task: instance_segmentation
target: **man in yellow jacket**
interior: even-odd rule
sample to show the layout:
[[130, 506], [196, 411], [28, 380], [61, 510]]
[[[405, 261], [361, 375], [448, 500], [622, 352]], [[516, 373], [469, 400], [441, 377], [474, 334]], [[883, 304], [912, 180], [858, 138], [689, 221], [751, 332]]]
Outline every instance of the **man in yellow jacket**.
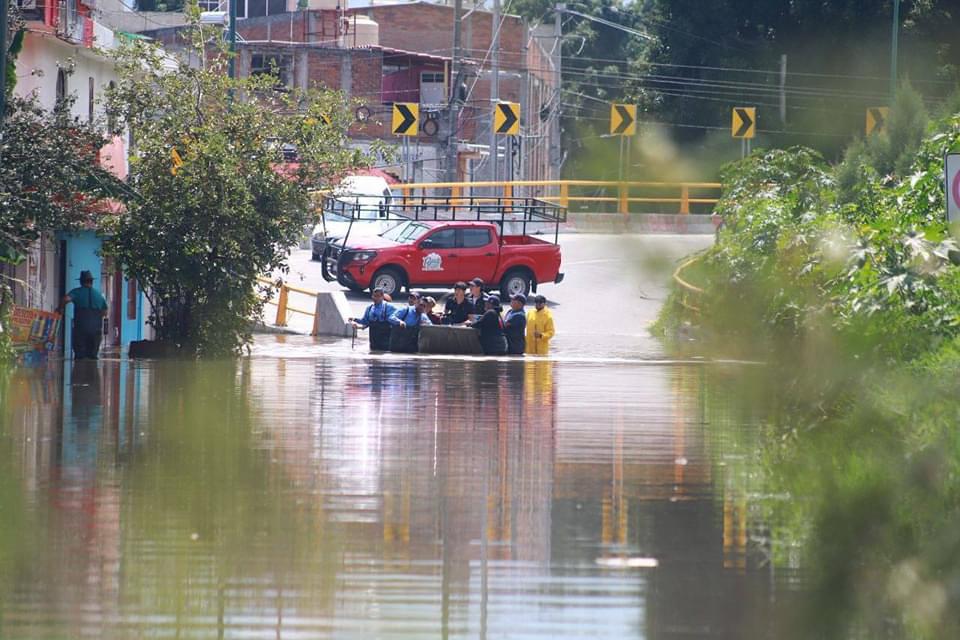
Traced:
[[547, 355], [549, 351], [549, 342], [555, 334], [554, 324], [551, 311], [546, 306], [546, 297], [538, 294], [535, 298], [535, 308], [527, 313], [526, 338], [526, 353], [534, 355]]

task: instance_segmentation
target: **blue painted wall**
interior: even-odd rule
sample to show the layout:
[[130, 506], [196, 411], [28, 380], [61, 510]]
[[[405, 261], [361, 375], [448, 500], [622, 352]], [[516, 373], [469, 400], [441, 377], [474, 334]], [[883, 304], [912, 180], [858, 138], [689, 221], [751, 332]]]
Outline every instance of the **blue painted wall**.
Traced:
[[[92, 231], [83, 231], [64, 235], [60, 238], [66, 241], [66, 258], [67, 262], [66, 277], [66, 292], [78, 286], [80, 271], [89, 270], [93, 274], [95, 288], [101, 287], [102, 263], [99, 253], [103, 241]], [[126, 348], [131, 341], [143, 339], [146, 319], [144, 314], [145, 298], [138, 286], [137, 293], [137, 317], [133, 319], [127, 318], [127, 283], [125, 279], [122, 293], [123, 297], [120, 301], [120, 310], [121, 348]], [[64, 343], [64, 353], [66, 357], [72, 357], [72, 340], [71, 331], [74, 312], [73, 305], [67, 305], [63, 326], [65, 330]]]
[[[62, 239], [66, 241], [66, 283], [65, 287], [66, 293], [80, 285], [79, 278], [81, 271], [88, 270], [92, 273], [95, 287], [99, 287], [101, 279], [101, 260], [97, 253], [100, 249], [102, 244], [101, 239], [91, 230], [62, 235]], [[64, 351], [65, 357], [72, 357], [72, 332], [74, 309], [72, 304], [67, 305], [64, 320]]]

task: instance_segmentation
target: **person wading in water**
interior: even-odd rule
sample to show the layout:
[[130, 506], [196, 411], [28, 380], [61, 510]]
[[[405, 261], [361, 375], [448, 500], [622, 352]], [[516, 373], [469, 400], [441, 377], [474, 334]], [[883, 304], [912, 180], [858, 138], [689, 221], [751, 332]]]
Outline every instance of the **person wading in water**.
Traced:
[[107, 310], [107, 303], [101, 293], [93, 287], [93, 277], [90, 271], [83, 270], [79, 279], [81, 286], [70, 291], [63, 299], [61, 306], [61, 312], [69, 302], [74, 304], [74, 317], [72, 333], [72, 348], [75, 359], [97, 359], [103, 332], [102, 322]]

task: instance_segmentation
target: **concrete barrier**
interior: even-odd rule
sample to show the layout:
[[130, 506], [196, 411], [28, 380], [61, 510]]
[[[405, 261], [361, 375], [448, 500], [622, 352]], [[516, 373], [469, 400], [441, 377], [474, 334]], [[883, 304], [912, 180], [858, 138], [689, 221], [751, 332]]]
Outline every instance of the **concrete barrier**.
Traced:
[[569, 212], [564, 230], [579, 232], [602, 233], [658, 233], [681, 234], [713, 234], [719, 221], [716, 216], [701, 214], [654, 214], [632, 213], [627, 216], [615, 213], [601, 213]]
[[319, 335], [343, 337], [353, 336], [353, 329], [348, 322], [348, 318], [352, 316], [350, 307], [345, 295], [341, 290], [333, 292], [318, 292], [316, 296], [316, 303], [313, 328], [311, 334], [315, 336]]

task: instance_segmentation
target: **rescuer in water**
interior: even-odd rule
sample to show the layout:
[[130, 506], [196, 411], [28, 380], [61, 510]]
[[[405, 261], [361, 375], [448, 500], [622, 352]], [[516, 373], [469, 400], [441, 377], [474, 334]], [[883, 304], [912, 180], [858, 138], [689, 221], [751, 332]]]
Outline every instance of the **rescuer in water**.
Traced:
[[391, 324], [388, 319], [399, 309], [385, 300], [382, 289], [376, 288], [371, 292], [372, 303], [366, 309], [363, 316], [359, 319], [350, 318], [350, 320], [354, 327], [369, 328], [369, 339], [370, 351], [386, 351], [390, 349]]
[[405, 353], [416, 353], [418, 349], [419, 329], [420, 325], [428, 325], [433, 324], [424, 312], [424, 305], [418, 293], [410, 292], [407, 306], [395, 312], [387, 321], [391, 324], [390, 345], [390, 351]]
[[61, 309], [71, 302], [74, 304], [74, 316], [72, 334], [72, 348], [75, 359], [97, 359], [103, 333], [102, 322], [107, 310], [107, 303], [101, 293], [93, 287], [93, 277], [90, 271], [82, 270], [79, 279], [81, 286], [73, 289], [63, 298]]
[[527, 320], [524, 308], [526, 301], [526, 297], [521, 293], [517, 293], [511, 297], [510, 306], [504, 317], [504, 331], [508, 345], [507, 353], [511, 355], [523, 355], [525, 351], [525, 337]]
[[481, 346], [485, 355], [504, 355], [507, 351], [507, 341], [504, 334], [504, 324], [500, 312], [500, 299], [496, 296], [489, 296], [485, 302], [485, 312], [472, 321], [466, 323], [479, 331], [479, 338]]
[[534, 355], [547, 355], [549, 351], [549, 342], [555, 334], [554, 322], [551, 311], [546, 306], [546, 298], [542, 295], [537, 295], [534, 300], [535, 308], [527, 313], [526, 338], [526, 353]]

